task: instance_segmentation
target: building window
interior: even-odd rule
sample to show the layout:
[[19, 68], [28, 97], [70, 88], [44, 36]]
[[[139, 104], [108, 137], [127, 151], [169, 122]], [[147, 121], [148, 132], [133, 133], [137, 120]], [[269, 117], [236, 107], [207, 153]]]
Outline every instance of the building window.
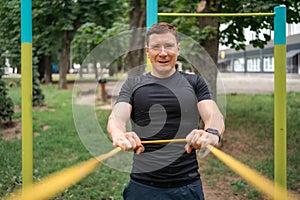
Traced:
[[235, 59], [234, 62], [234, 71], [237, 72], [244, 72], [245, 71], [244, 68], [245, 61], [244, 63], [244, 58], [237, 58], [239, 59]]
[[247, 61], [247, 71], [252, 72], [260, 72], [260, 59], [256, 57], [254, 58], [248, 58]]
[[264, 60], [264, 68], [263, 68], [265, 72], [274, 72], [274, 57], [272, 56], [266, 56], [268, 57], [264, 57], [263, 62]]

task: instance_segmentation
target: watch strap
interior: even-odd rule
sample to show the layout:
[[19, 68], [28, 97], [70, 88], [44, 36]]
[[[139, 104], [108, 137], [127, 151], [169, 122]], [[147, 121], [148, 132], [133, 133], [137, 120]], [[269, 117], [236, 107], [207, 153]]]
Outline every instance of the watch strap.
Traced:
[[221, 142], [221, 135], [219, 131], [215, 129], [209, 128], [205, 130], [207, 132], [218, 136], [219, 138], [218, 144], [219, 143]]

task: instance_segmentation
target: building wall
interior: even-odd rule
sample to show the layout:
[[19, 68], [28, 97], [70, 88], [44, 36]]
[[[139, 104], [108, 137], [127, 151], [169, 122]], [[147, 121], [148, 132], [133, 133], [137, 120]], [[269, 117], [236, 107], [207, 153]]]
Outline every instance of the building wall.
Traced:
[[[246, 46], [245, 50], [241, 51], [236, 51], [232, 49], [224, 49], [220, 50], [219, 54], [218, 65], [219, 70], [223, 72], [234, 72], [257, 73], [274, 73], [274, 41], [272, 40], [262, 49], [254, 48], [250, 45]], [[300, 66], [299, 68], [300, 62], [300, 34], [292, 35], [287, 37], [287, 61], [286, 59], [287, 67], [287, 73], [300, 73]], [[300, 32], [300, 27], [298, 31]]]

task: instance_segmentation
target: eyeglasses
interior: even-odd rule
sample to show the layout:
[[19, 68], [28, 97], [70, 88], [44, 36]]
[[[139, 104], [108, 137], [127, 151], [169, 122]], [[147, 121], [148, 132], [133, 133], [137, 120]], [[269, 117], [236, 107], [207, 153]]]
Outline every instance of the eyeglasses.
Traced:
[[159, 52], [163, 50], [166, 51], [175, 51], [176, 49], [176, 45], [172, 43], [168, 44], [162, 45], [156, 44], [158, 45], [151, 45], [149, 48], [154, 51]]

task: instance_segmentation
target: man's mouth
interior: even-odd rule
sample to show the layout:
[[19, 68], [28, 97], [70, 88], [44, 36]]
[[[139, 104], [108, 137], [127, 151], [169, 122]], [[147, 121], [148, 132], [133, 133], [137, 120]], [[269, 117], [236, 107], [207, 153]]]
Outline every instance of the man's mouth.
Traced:
[[164, 64], [170, 62], [168, 61], [158, 61], [159, 63]]

